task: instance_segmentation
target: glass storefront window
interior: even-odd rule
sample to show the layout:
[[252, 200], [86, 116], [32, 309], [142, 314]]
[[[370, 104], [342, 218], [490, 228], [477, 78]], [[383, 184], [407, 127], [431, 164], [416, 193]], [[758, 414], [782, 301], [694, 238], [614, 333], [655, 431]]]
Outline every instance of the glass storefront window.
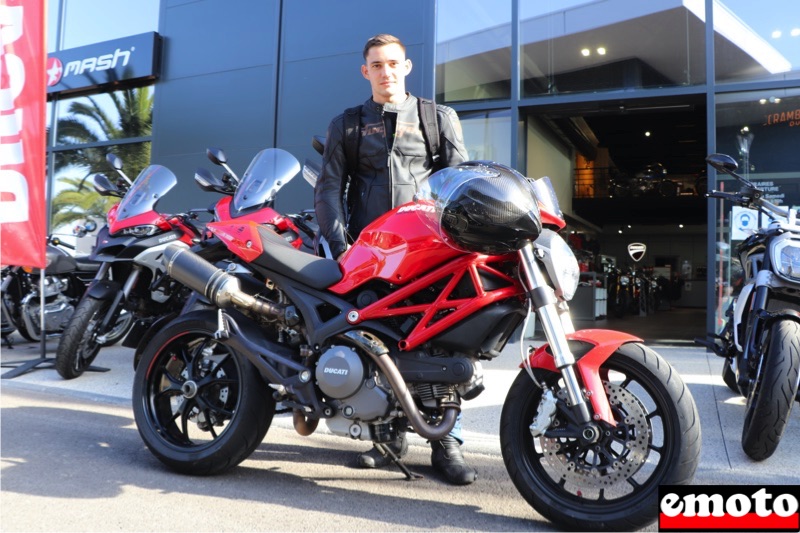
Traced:
[[767, 0], [756, 2], [749, 0], [723, 0], [714, 2], [715, 49], [715, 78], [719, 82], [766, 80], [800, 79], [800, 11], [796, 0]]
[[464, 139], [470, 160], [490, 160], [513, 167], [511, 160], [511, 119], [509, 110], [499, 110], [474, 113], [464, 113], [459, 115], [464, 135]]
[[703, 0], [652, 0], [645, 2], [631, 2], [627, 0], [520, 0], [520, 29], [523, 96], [697, 85], [705, 83], [705, 58], [704, 31], [705, 9]]
[[57, 146], [94, 143], [118, 139], [147, 137], [151, 135], [152, 125], [153, 86], [135, 88], [58, 101], [56, 105], [55, 143]]
[[[800, 145], [800, 89], [777, 90], [723, 94], [717, 95], [716, 119], [717, 152], [728, 154], [738, 161], [740, 173], [762, 189], [769, 200], [780, 205], [800, 206]], [[760, 223], [758, 212], [732, 206], [729, 202], [717, 201], [716, 256], [716, 315], [718, 327], [723, 323], [724, 313], [731, 298], [735, 297], [741, 281], [741, 268], [736, 257], [736, 246]], [[729, 177], [718, 175], [716, 189], [721, 190], [738, 190], [739, 184]]]
[[70, 225], [89, 218], [101, 219], [97, 223], [102, 222], [108, 209], [118, 199], [100, 196], [94, 191], [92, 177], [96, 173], [103, 173], [113, 180], [117, 178], [115, 171], [105, 160], [106, 153], [112, 153], [120, 157], [123, 162], [123, 170], [131, 180], [150, 163], [151, 143], [129, 141], [150, 139], [152, 128], [153, 87], [142, 87], [52, 102], [48, 105], [55, 108], [55, 124], [49, 123], [48, 128], [54, 130], [55, 147], [50, 150], [54, 161], [50, 179], [51, 203], [51, 229], [62, 231]]
[[62, 49], [68, 49], [147, 32], [157, 31], [160, 5], [160, 0], [114, 0], [112, 9], [108, 9], [108, 2], [104, 0], [63, 0], [65, 7], [64, 13], [65, 19], [63, 29]]
[[449, 102], [496, 99], [509, 99], [511, 94], [511, 0], [497, 0], [490, 2], [482, 0], [438, 0], [437, 9], [436, 84], [436, 100], [443, 103]]

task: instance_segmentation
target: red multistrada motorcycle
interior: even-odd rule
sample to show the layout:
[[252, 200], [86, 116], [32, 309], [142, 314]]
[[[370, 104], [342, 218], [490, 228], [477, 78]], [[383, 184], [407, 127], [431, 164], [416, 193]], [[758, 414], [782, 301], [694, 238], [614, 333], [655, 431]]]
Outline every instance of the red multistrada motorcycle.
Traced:
[[[80, 377], [95, 359], [101, 347], [107, 345], [121, 314], [126, 309], [135, 319], [132, 331], [123, 342], [123, 346], [135, 348], [134, 367], [138, 363], [142, 350], [161, 328], [184, 309], [189, 291], [165, 274], [161, 261], [163, 251], [169, 244], [177, 242], [187, 249], [192, 246], [201, 257], [213, 262], [224, 261], [232, 255], [225, 244], [214, 238], [207, 238], [195, 220], [202, 209], [176, 215], [160, 213], [156, 203], [178, 184], [178, 179], [167, 167], [151, 165], [144, 169], [129, 187], [119, 180], [116, 185], [102, 174], [94, 177], [95, 189], [102, 195], [121, 197], [121, 201], [110, 209], [107, 215], [108, 224], [100, 231], [95, 245], [89, 258], [101, 264], [98, 273], [72, 315], [56, 350], [56, 368], [64, 379]], [[289, 216], [283, 216], [272, 207], [279, 189], [300, 171], [300, 164], [290, 153], [277, 149], [264, 149], [256, 155], [240, 180], [227, 166], [222, 151], [210, 149], [208, 153], [212, 161], [226, 166], [227, 176], [221, 180], [206, 171], [197, 173], [195, 180], [202, 189], [223, 194], [212, 209], [216, 221], [251, 221], [273, 229], [294, 247], [301, 248], [303, 241], [299, 229]], [[108, 162], [124, 177], [119, 159], [111, 155]], [[237, 274], [249, 275], [249, 269], [236, 270], [236, 264], [228, 263]]]
[[[268, 282], [264, 287], [242, 290], [239, 281], [184, 248], [168, 246], [164, 261], [169, 274], [215, 303], [219, 309], [185, 314], [164, 328], [147, 347], [134, 379], [133, 408], [139, 432], [152, 453], [171, 468], [189, 474], [215, 474], [240, 463], [259, 446], [271, 423], [277, 402], [293, 410], [295, 429], [309, 436], [323, 419], [334, 434], [373, 441], [381, 450], [405, 428], [436, 441], [451, 432], [463, 401], [474, 398], [483, 391], [481, 362], [496, 358], [512, 336], [521, 334], [534, 310], [549, 341], [531, 354], [522, 352], [522, 369], [508, 392], [499, 422], [502, 454], [512, 480], [524, 498], [542, 515], [565, 527], [589, 530], [639, 528], [657, 517], [658, 486], [691, 482], [700, 456], [700, 430], [696, 406], [685, 384], [668, 363], [634, 336], [607, 330], [573, 331], [567, 304], [578, 285], [579, 269], [573, 253], [556, 231], [565, 225], [548, 178], [532, 181], [497, 163], [473, 162], [438, 171], [422, 183], [416, 201], [396, 208], [368, 226], [339, 263], [295, 250], [272, 231], [253, 223], [212, 223], [208, 227]], [[408, 477], [413, 475], [397, 460]]]

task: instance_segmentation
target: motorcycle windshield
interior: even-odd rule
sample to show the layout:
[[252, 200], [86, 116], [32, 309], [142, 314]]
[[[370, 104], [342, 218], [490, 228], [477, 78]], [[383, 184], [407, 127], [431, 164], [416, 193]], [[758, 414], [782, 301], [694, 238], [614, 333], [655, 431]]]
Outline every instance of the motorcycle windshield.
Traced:
[[535, 194], [535, 196], [540, 205], [540, 209], [543, 213], [547, 213], [563, 220], [564, 217], [559, 205], [558, 199], [551, 181], [549, 177], [546, 176], [535, 180], [529, 179]]
[[239, 212], [246, 209], [271, 203], [280, 189], [294, 177], [301, 169], [299, 161], [287, 151], [271, 148], [260, 151], [251, 162], [244, 174], [241, 182], [237, 189], [232, 201], [232, 211]]
[[120, 203], [118, 210], [117, 220], [121, 221], [154, 210], [157, 203], [163, 196], [177, 184], [177, 177], [168, 169], [160, 165], [150, 165], [140, 173]]

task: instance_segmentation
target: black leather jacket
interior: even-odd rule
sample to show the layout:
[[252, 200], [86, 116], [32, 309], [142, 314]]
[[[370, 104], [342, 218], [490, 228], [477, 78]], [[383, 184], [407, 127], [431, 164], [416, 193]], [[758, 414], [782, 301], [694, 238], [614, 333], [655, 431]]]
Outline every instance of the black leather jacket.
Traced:
[[[321, 233], [328, 242], [333, 256], [337, 257], [346, 249], [348, 241], [352, 242], [365, 226], [389, 210], [412, 200], [421, 180], [440, 168], [456, 165], [468, 159], [460, 124], [454, 109], [441, 105], [436, 105], [441, 141], [439, 161], [435, 167], [423, 137], [418, 111], [417, 98], [411, 95], [402, 103], [379, 105], [370, 98], [363, 105], [361, 116], [361, 137], [356, 175], [352, 177], [348, 198], [352, 211], [346, 224], [342, 206], [347, 171], [344, 144], [344, 114], [334, 117], [328, 128], [321, 173], [316, 184], [314, 205]], [[394, 142], [390, 152], [385, 133], [387, 116], [391, 113], [396, 113]]]

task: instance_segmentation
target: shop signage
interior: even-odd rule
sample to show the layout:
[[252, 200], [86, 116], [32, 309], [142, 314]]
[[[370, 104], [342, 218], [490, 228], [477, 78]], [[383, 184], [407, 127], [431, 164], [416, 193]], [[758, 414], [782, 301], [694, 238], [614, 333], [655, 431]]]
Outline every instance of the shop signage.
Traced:
[[642, 243], [630, 243], [627, 248], [629, 255], [635, 262], [639, 262], [644, 256], [646, 252], [646, 245]]
[[48, 55], [46, 70], [47, 95], [65, 92], [78, 92], [88, 91], [111, 84], [156, 79], [159, 74], [160, 36], [156, 32], [151, 32], [52, 53]]
[[795, 110], [782, 111], [778, 113], [771, 113], [766, 116], [765, 126], [771, 126], [781, 124], [786, 124], [790, 127], [800, 126], [800, 109], [793, 109]]

